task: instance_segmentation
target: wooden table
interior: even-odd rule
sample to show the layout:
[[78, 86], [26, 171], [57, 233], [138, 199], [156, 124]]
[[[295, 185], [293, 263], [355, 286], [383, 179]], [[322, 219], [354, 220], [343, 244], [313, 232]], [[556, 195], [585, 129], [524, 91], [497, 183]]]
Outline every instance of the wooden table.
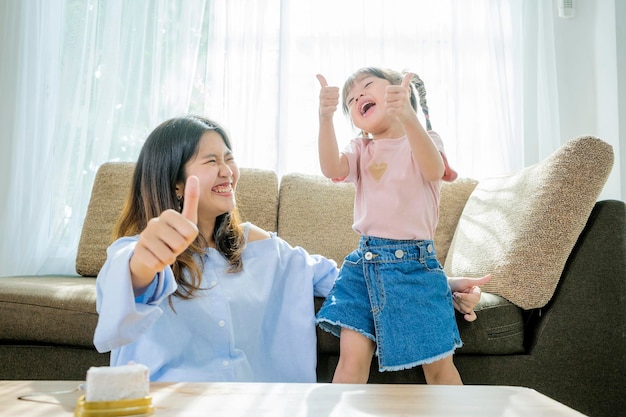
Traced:
[[[411, 416], [488, 417], [492, 416], [513, 417], [535, 417], [582, 416], [584, 415], [531, 389], [519, 387], [497, 386], [445, 386], [382, 384], [355, 385], [347, 384], [195, 383], [151, 383], [151, 390], [155, 411], [154, 416], [217, 417], [264, 417], [336, 417]], [[16, 397], [35, 392], [49, 392], [71, 390], [77, 387], [82, 381], [0, 381], [0, 416], [42, 416], [51, 417], [72, 416], [81, 392], [58, 393], [28, 397], [29, 401], [20, 400]]]

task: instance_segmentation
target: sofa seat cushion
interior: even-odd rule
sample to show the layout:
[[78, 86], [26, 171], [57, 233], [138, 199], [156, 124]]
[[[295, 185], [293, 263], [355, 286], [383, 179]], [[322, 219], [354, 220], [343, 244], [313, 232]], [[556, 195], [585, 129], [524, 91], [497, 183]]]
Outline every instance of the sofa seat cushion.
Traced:
[[96, 296], [95, 279], [75, 276], [17, 276], [0, 278], [0, 338], [3, 344], [17, 342], [21, 344], [56, 344], [70, 346], [93, 348], [93, 336], [97, 321], [97, 314], [95, 310]]
[[[496, 355], [520, 354], [525, 352], [524, 345], [524, 319], [522, 309], [513, 304], [502, 297], [489, 293], [483, 292], [480, 301], [475, 309], [478, 318], [473, 322], [466, 322], [461, 315], [457, 312], [457, 321], [463, 346], [455, 352], [459, 355], [467, 354]], [[317, 327], [318, 343], [318, 352], [323, 355], [339, 355], [339, 338]], [[316, 312], [320, 308], [324, 300], [316, 297], [315, 302]]]
[[472, 354], [495, 355], [518, 354], [524, 353], [524, 321], [523, 310], [502, 297], [483, 291], [480, 302], [475, 308], [478, 320], [468, 322], [457, 312], [457, 322], [463, 345], [456, 354]]

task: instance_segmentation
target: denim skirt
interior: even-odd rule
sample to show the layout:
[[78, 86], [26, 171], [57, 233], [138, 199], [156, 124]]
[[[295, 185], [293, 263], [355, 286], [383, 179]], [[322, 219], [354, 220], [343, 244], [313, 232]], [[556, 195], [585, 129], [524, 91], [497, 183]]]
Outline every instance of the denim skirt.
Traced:
[[376, 352], [380, 371], [397, 371], [436, 361], [453, 354], [455, 349], [462, 345], [455, 317], [451, 293], [446, 276], [437, 258], [432, 240], [398, 240], [366, 236], [362, 236], [358, 248], [346, 257], [334, 286], [317, 315], [317, 323], [323, 329], [339, 337], [342, 327], [355, 330], [376, 343]]

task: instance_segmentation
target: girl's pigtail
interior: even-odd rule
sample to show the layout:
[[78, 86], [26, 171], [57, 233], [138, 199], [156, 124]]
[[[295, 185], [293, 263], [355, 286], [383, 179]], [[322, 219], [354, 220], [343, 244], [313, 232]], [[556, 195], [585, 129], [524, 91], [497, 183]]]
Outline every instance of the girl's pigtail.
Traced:
[[429, 111], [427, 102], [426, 97], [426, 92], [424, 84], [420, 77], [415, 73], [412, 81], [417, 91], [419, 99], [419, 103], [422, 109], [426, 122], [426, 130], [428, 131], [432, 130], [431, 123], [429, 117]]

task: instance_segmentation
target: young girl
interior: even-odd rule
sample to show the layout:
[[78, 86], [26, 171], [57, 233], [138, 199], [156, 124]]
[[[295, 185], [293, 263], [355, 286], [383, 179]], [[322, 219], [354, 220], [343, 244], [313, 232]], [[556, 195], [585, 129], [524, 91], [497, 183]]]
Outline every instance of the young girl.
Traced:
[[[369, 67], [358, 70], [346, 81], [342, 90], [342, 106], [356, 127], [362, 131], [362, 137], [352, 140], [346, 150], [339, 154], [332, 118], [339, 101], [339, 88], [329, 86], [323, 76], [317, 75], [321, 85], [320, 106], [319, 156], [322, 173], [333, 180], [354, 183], [356, 188], [353, 229], [361, 235], [359, 247], [346, 257], [334, 286], [317, 316], [317, 321], [321, 328], [340, 337], [340, 358], [332, 382], [351, 383], [367, 383], [373, 353], [377, 354], [380, 371], [400, 370], [422, 365], [427, 384], [463, 384], [452, 358], [454, 350], [462, 345], [455, 319], [452, 295], [442, 268], [436, 257], [433, 238], [438, 219], [440, 185], [442, 180], [454, 180], [457, 174], [447, 166], [440, 137], [431, 130], [423, 83], [416, 75]], [[417, 101], [412, 85], [416, 86], [429, 131], [423, 128], [417, 116]]]

